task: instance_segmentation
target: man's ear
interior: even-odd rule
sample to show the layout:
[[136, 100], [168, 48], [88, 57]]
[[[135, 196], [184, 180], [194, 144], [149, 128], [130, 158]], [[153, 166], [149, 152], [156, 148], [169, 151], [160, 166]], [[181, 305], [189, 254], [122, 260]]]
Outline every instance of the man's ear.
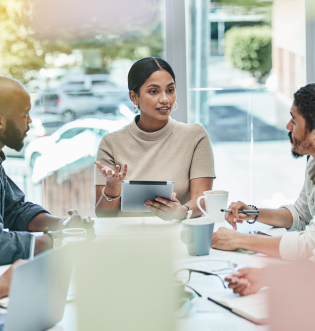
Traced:
[[132, 102], [136, 105], [137, 105], [139, 104], [138, 99], [138, 97], [136, 93], [132, 90], [130, 90], [129, 93], [130, 98]]
[[4, 129], [5, 125], [5, 119], [3, 115], [0, 115], [0, 130]]
[[313, 141], [315, 147], [315, 129], [313, 129], [309, 134], [311, 138], [312, 142]]

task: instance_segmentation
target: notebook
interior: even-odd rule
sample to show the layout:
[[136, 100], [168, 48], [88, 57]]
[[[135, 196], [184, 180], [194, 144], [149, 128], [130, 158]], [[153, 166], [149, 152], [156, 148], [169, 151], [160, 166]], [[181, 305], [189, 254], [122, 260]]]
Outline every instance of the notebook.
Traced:
[[235, 294], [231, 291], [217, 291], [212, 293], [208, 295], [208, 299], [217, 303], [227, 308], [236, 314], [249, 320], [257, 324], [268, 324], [268, 298], [267, 289], [263, 289], [255, 294], [250, 295], [242, 297], [238, 294]]

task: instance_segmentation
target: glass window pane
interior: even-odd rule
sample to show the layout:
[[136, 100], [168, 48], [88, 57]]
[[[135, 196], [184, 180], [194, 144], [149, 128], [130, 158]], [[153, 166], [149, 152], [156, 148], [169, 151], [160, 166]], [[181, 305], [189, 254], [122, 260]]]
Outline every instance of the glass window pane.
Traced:
[[292, 203], [297, 199], [303, 183], [306, 159], [295, 160], [291, 157], [289, 140], [286, 125], [290, 117], [290, 110], [293, 100], [293, 93], [306, 84], [305, 43], [305, 12], [304, 1], [294, 0], [252, 1], [233, 0], [229, 1], [220, 1], [186, 0], [186, 16], [188, 59], [187, 69], [188, 73], [188, 98], [189, 102], [188, 117], [190, 123], [199, 122], [207, 128], [214, 150], [217, 177], [214, 182], [214, 189], [225, 189], [230, 192], [229, 201], [241, 200], [258, 206], [276, 208], [283, 204]]
[[[0, 5], [1, 38], [0, 43], [1, 56], [0, 67], [0, 74], [18, 79], [26, 86], [31, 95], [32, 107], [30, 114], [34, 125], [29, 132], [25, 140], [25, 146], [21, 152], [7, 149], [6, 171], [26, 193], [26, 199], [41, 204], [53, 214], [64, 216], [70, 208], [79, 208], [80, 214], [94, 216], [95, 207], [94, 162], [100, 139], [114, 127], [119, 129], [133, 120], [133, 104], [130, 100], [127, 82], [127, 75], [132, 64], [139, 59], [149, 56], [165, 57], [164, 24], [164, 0], [153, 1], [150, 5], [144, 0], [127, 1], [119, 0], [108, 5], [108, 1], [93, 0], [79, 3], [74, 0], [41, 1], [5, 0]], [[77, 120], [82, 121], [82, 126], [64, 132], [59, 139], [57, 134], [51, 139], [46, 138], [65, 124]], [[81, 144], [71, 145], [71, 140], [87, 127], [96, 128], [82, 136]], [[65, 139], [64, 144], [57, 143]]]

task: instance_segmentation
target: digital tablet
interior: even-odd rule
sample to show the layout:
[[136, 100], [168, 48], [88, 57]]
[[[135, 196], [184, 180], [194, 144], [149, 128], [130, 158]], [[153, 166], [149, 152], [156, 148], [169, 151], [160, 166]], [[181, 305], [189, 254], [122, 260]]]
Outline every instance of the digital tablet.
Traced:
[[121, 212], [151, 212], [144, 204], [146, 200], [154, 201], [156, 197], [159, 197], [171, 200], [172, 198], [174, 183], [173, 181], [132, 181], [122, 180], [121, 203]]

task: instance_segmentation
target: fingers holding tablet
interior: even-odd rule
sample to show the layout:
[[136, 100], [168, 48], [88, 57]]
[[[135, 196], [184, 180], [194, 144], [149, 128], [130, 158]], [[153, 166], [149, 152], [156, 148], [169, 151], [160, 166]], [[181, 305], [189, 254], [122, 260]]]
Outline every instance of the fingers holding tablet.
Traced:
[[172, 197], [172, 201], [164, 198], [157, 197], [156, 196], [155, 201], [147, 201], [145, 202], [145, 206], [152, 212], [156, 215], [164, 220], [168, 221], [176, 219], [184, 219], [185, 217], [185, 213], [182, 206], [178, 200], [176, 198], [176, 193], [173, 193]]

